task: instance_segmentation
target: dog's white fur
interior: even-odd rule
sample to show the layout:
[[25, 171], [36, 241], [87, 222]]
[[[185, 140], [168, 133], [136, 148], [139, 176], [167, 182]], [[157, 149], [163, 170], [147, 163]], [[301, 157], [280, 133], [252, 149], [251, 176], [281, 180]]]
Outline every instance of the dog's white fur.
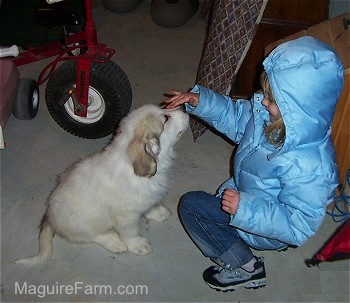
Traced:
[[159, 203], [166, 193], [169, 179], [167, 174], [171, 165], [174, 154], [173, 146], [187, 128], [189, 119], [187, 114], [178, 109], [172, 110], [163, 109], [154, 105], [145, 105], [133, 111], [120, 122], [116, 135], [110, 144], [102, 151], [80, 161], [66, 170], [60, 178], [56, 187], [49, 197], [47, 209], [40, 226], [39, 245], [39, 252], [36, 256], [15, 260], [17, 264], [30, 265], [41, 264], [49, 260], [52, 254], [53, 235], [57, 234], [68, 241], [82, 243], [95, 242], [114, 253], [129, 251], [137, 255], [145, 255], [152, 252], [151, 245], [146, 238], [139, 236], [139, 220], [143, 214], [147, 220], [162, 221], [168, 218], [171, 214], [168, 209]]

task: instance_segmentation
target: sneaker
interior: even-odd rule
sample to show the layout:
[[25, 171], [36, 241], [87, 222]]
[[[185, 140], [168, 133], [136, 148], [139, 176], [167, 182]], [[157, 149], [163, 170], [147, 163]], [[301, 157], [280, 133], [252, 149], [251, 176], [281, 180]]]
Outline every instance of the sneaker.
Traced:
[[236, 269], [233, 269], [228, 266], [212, 266], [207, 269], [203, 272], [203, 279], [210, 287], [219, 291], [233, 291], [240, 287], [251, 288], [255, 289], [266, 285], [266, 273], [264, 265], [263, 258], [255, 258], [257, 259], [254, 265], [254, 270], [250, 272], [240, 267]]

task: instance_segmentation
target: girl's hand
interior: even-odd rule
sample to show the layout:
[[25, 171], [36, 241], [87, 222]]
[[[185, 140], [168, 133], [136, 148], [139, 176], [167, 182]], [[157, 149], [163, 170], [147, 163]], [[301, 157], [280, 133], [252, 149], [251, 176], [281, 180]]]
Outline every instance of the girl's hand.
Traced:
[[169, 109], [177, 107], [185, 103], [189, 103], [191, 106], [195, 107], [198, 105], [199, 99], [199, 95], [200, 94], [189, 92], [170, 91], [170, 94], [174, 96], [166, 100], [164, 100], [164, 103], [167, 103], [166, 108], [170, 108]]
[[231, 215], [237, 214], [236, 213], [240, 198], [240, 193], [232, 189], [228, 189], [228, 188], [224, 190], [222, 198], [222, 210], [223, 210]]

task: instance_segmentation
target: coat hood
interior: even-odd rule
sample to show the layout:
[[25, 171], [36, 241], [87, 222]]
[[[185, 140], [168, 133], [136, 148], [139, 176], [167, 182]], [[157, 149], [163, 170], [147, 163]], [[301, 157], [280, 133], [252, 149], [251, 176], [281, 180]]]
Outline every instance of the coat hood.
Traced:
[[263, 63], [274, 97], [282, 115], [286, 128], [286, 137], [282, 148], [278, 153], [284, 152], [313, 143], [320, 142], [329, 136], [330, 127], [332, 122], [336, 104], [342, 90], [344, 81], [344, 75], [343, 66], [339, 57], [333, 48], [326, 44], [312, 37], [306, 36], [282, 44], [273, 50]]

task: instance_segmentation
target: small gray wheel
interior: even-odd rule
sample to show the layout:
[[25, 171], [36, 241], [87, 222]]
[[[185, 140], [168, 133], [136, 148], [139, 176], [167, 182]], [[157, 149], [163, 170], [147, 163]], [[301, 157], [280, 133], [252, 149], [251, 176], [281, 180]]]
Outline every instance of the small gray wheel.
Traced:
[[19, 81], [17, 92], [12, 112], [15, 118], [22, 120], [29, 120], [34, 118], [37, 114], [39, 106], [39, 89], [38, 84], [35, 80], [28, 78], [20, 78]]

